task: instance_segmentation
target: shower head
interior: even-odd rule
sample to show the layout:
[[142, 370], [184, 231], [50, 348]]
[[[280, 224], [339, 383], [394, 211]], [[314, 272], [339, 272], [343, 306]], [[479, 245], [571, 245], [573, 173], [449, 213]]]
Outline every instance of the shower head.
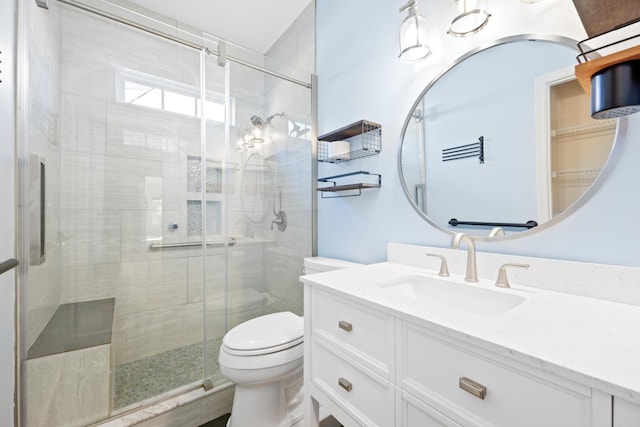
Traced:
[[260, 117], [255, 115], [250, 118], [251, 123], [255, 126], [260, 126], [264, 127], [266, 125], [271, 125], [271, 121], [276, 117], [280, 117], [278, 118], [283, 119], [285, 118], [285, 113], [283, 112], [281, 113], [276, 113], [271, 115], [265, 120], [264, 120]]
[[260, 117], [255, 115], [250, 118], [250, 122], [255, 126], [263, 126], [267, 123]]
[[274, 117], [279, 117], [284, 120], [285, 115], [283, 111], [282, 113], [278, 113], [270, 115], [265, 121], [260, 117], [256, 115], [251, 116], [250, 120], [251, 124], [248, 134], [252, 143], [261, 143], [265, 141], [266, 127], [271, 125], [270, 124]]

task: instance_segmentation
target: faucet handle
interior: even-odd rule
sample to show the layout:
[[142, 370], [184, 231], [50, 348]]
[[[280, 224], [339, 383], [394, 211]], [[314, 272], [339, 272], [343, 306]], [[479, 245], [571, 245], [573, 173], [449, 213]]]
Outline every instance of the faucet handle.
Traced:
[[498, 277], [496, 281], [495, 286], [505, 288], [511, 288], [507, 277], [506, 270], [509, 267], [515, 267], [528, 269], [530, 264], [511, 263], [507, 263], [502, 265], [499, 269]]
[[440, 258], [441, 262], [440, 269], [438, 275], [441, 276], [446, 277], [450, 276], [447, 263], [445, 256], [439, 254], [429, 253], [424, 254], [427, 256], [436, 257]]

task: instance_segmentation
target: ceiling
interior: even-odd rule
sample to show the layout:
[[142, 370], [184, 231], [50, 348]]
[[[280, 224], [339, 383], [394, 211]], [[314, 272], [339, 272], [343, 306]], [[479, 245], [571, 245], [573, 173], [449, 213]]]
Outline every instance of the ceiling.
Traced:
[[183, 0], [179, 1], [171, 0], [129, 0], [134, 3], [191, 26], [195, 27], [222, 39], [263, 54], [270, 48], [309, 4], [313, 0]]
[[573, 0], [575, 6], [587, 33], [591, 37], [604, 32], [631, 21], [640, 18], [640, 2], [627, 0]]

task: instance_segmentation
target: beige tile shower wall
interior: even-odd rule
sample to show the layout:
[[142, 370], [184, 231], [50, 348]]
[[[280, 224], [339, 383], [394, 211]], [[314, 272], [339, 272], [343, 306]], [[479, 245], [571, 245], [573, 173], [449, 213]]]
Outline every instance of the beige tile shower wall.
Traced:
[[[47, 10], [37, 7], [35, 2], [26, 2], [28, 66], [28, 104], [27, 147], [22, 147], [20, 155], [26, 158], [30, 153], [42, 157], [46, 165], [45, 198], [45, 262], [40, 265], [30, 267], [24, 291], [24, 298], [26, 302], [24, 313], [24, 345], [28, 349], [55, 311], [60, 301], [58, 226], [60, 218], [60, 204], [57, 196], [60, 188], [60, 149], [58, 140], [60, 89], [59, 85], [60, 69], [59, 57], [60, 53], [60, 12], [58, 4], [54, 4]], [[30, 199], [37, 195], [29, 194]], [[25, 242], [29, 239], [23, 236]]]
[[[238, 238], [238, 244], [229, 247], [228, 258], [222, 249], [216, 249], [214, 253], [207, 256], [206, 265], [206, 286], [207, 298], [216, 298], [227, 289], [254, 289], [257, 293], [266, 291], [263, 279], [263, 247], [264, 243]], [[188, 280], [189, 284], [189, 302], [195, 302], [202, 301], [203, 262], [201, 256], [191, 256], [189, 260]], [[229, 274], [228, 285], [225, 284], [227, 273], [225, 263], [228, 263], [230, 272], [239, 272], [243, 274]], [[209, 248], [208, 253], [212, 252]]]
[[274, 44], [267, 53], [268, 57], [281, 61], [292, 67], [307, 71], [311, 73], [315, 72], [315, 1], [311, 1], [307, 7], [280, 38]]

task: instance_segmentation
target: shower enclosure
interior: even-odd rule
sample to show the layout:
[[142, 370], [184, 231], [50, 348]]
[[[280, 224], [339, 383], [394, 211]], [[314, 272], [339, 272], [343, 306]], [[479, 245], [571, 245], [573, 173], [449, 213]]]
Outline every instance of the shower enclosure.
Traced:
[[79, 426], [95, 423], [192, 388], [217, 386], [225, 382], [217, 367], [217, 354], [222, 335], [234, 325], [262, 314], [287, 310], [302, 315], [302, 288], [298, 283], [303, 257], [313, 254], [314, 154], [311, 74], [231, 45], [124, 4], [94, 0], [87, 2], [48, 0], [48, 10], [29, 0], [20, 2], [19, 30], [22, 84], [19, 89], [20, 233], [19, 315], [20, 413], [22, 426]]

